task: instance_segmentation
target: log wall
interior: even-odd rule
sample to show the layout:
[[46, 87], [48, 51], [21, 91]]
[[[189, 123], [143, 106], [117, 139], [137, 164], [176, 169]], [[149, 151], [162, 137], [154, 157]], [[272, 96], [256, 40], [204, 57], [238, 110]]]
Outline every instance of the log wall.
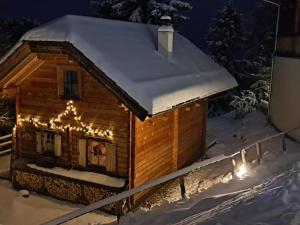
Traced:
[[[41, 121], [49, 121], [49, 119], [56, 116], [65, 110], [67, 100], [63, 100], [58, 97], [57, 72], [57, 65], [64, 66], [73, 66], [78, 68], [81, 72], [81, 85], [82, 95], [80, 100], [75, 102], [78, 111], [82, 116], [82, 121], [86, 123], [93, 123], [95, 127], [105, 130], [109, 129], [113, 131], [113, 141], [117, 146], [117, 174], [121, 176], [128, 176], [128, 147], [129, 137], [128, 133], [129, 127], [129, 112], [125, 112], [117, 98], [113, 96], [110, 92], [75, 62], [71, 60], [66, 56], [45, 54], [40, 54], [39, 58], [45, 60], [45, 63], [24, 81], [20, 84], [19, 93], [19, 100], [18, 111], [23, 117], [30, 116], [40, 116]], [[62, 134], [62, 156], [57, 160], [59, 164], [68, 165], [74, 167], [78, 167], [78, 151], [77, 142], [80, 135], [72, 132], [70, 136], [66, 134]], [[19, 136], [19, 156], [28, 157], [36, 157], [35, 140], [35, 129], [29, 126], [25, 126], [20, 129]], [[68, 118], [64, 119], [65, 123], [74, 123], [73, 118]]]

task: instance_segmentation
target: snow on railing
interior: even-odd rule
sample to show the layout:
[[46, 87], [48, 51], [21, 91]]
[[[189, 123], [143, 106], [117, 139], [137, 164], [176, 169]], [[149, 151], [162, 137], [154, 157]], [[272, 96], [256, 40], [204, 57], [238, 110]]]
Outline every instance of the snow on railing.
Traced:
[[6, 154], [10, 153], [12, 149], [12, 142], [13, 144], [12, 138], [12, 134], [7, 134], [9, 135], [1, 136], [0, 139], [0, 156]]
[[130, 197], [136, 194], [167, 182], [178, 178], [180, 179], [180, 183], [181, 193], [183, 197], [185, 193], [184, 182], [183, 176], [193, 171], [224, 160], [232, 159], [240, 154], [242, 162], [246, 161], [246, 149], [250, 149], [250, 148], [255, 146], [257, 151], [257, 162], [259, 163], [261, 159], [262, 155], [261, 148], [261, 144], [270, 140], [277, 137], [282, 138], [282, 150], [285, 151], [286, 147], [285, 137], [287, 134], [299, 129], [300, 127], [296, 127], [276, 134], [260, 140], [242, 149], [242, 150], [228, 156], [222, 155], [217, 156], [203, 161], [197, 162], [191, 165], [172, 173], [162, 177], [156, 180], [151, 182], [121, 193], [104, 199], [69, 213], [42, 224], [43, 225], [58, 225], [64, 223], [81, 216], [91, 212], [105, 206], [119, 201]]

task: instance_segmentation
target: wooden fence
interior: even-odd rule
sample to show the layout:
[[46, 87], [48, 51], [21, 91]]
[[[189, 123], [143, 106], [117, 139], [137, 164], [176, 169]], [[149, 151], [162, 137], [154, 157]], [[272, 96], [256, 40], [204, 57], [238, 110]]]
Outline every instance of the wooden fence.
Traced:
[[9, 154], [11, 152], [12, 148], [12, 142], [13, 144], [12, 138], [12, 134], [7, 134], [9, 135], [1, 136], [0, 139], [0, 156], [2, 155]]
[[[279, 133], [258, 141], [244, 148], [240, 151], [228, 156], [222, 155], [209, 159], [195, 163], [189, 166], [179, 170], [175, 172], [162, 177], [156, 180], [138, 187], [107, 198], [94, 203], [59, 217], [41, 225], [58, 225], [69, 221], [73, 219], [98, 209], [102, 207], [119, 201], [132, 196], [136, 194], [175, 179], [178, 178], [180, 179], [180, 183], [181, 193], [183, 197], [185, 194], [184, 175], [201, 168], [230, 159], [233, 161], [238, 157], [242, 163], [246, 163], [250, 161], [250, 158], [256, 158], [256, 162], [260, 163], [263, 155], [262, 145], [267, 142], [275, 139], [280, 141], [281, 150], [286, 151], [286, 142], [285, 138], [287, 134], [296, 130], [300, 128], [300, 126], [296, 128], [292, 129]], [[236, 162], [234, 162], [232, 170], [236, 169], [235, 168]], [[255, 154], [249, 155], [254, 152]]]

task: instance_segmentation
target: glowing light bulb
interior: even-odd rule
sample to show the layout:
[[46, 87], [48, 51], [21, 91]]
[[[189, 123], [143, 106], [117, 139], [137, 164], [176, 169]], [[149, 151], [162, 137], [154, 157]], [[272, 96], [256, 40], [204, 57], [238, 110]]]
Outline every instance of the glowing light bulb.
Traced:
[[235, 172], [236, 176], [240, 179], [244, 178], [247, 174], [248, 170], [247, 172], [248, 169], [246, 165], [244, 164], [242, 164]]

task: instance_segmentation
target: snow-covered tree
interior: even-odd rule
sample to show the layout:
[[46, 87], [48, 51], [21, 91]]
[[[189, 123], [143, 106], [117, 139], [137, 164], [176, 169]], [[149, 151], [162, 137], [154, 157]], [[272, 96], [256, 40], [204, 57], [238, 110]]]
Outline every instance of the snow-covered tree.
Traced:
[[7, 52], [20, 38], [26, 31], [37, 26], [38, 22], [28, 19], [19, 19], [21, 20], [15, 19], [0, 19], [0, 56], [1, 56]]
[[261, 100], [268, 101], [269, 101], [270, 95], [270, 82], [265, 80], [258, 80], [258, 81], [251, 85], [251, 89], [255, 94], [258, 101], [263, 101]]
[[230, 3], [227, 3], [222, 9], [218, 11], [216, 17], [212, 21], [207, 38], [208, 49], [211, 55], [215, 61], [226, 68], [231, 73], [236, 76], [238, 72], [235, 67], [235, 63], [239, 56], [240, 56], [240, 52], [245, 40], [245, 34], [243, 30], [243, 26], [242, 15], [233, 8]]
[[[0, 57], [4, 55], [20, 38], [26, 31], [38, 25], [38, 23], [32, 20], [26, 19], [19, 19], [21, 20], [13, 19], [0, 19]], [[0, 99], [0, 136], [4, 134], [10, 133], [13, 126], [15, 122], [15, 102], [11, 99]]]
[[0, 136], [11, 132], [15, 122], [15, 104], [13, 99], [7, 99], [3, 98], [5, 99], [1, 99], [0, 104]]
[[238, 118], [242, 118], [248, 113], [255, 111], [258, 103], [255, 93], [249, 90], [243, 90], [239, 96], [233, 96], [233, 100], [230, 103], [230, 104], [233, 108], [235, 111], [237, 119]]
[[90, 0], [93, 10], [94, 8], [95, 16], [100, 17], [106, 18], [123, 20], [142, 23], [160, 24], [161, 23], [160, 19], [163, 15], [167, 15], [171, 17], [174, 24], [188, 19], [189, 18], [182, 14], [183, 11], [192, 9], [192, 6], [188, 2], [181, 0]]

